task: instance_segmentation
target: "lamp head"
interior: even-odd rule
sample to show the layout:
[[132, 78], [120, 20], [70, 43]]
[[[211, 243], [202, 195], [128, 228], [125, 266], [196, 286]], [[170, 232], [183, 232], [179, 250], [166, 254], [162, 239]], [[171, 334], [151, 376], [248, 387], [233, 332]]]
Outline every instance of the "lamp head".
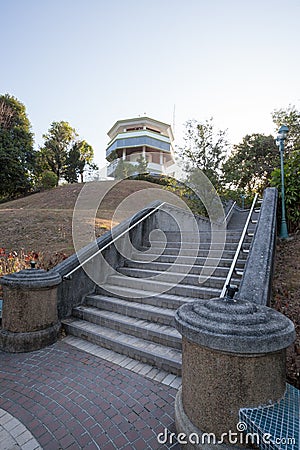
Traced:
[[278, 139], [284, 139], [282, 140], [286, 139], [288, 131], [289, 131], [289, 128], [285, 125], [283, 125], [279, 128], [278, 133]]

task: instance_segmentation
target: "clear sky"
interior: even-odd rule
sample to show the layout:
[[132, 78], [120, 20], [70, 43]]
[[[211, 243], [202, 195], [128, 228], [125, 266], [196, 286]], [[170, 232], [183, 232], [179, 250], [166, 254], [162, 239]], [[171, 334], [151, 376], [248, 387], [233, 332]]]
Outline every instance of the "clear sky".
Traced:
[[86, 141], [94, 147], [96, 163], [104, 165], [107, 133], [116, 120], [145, 114], [162, 121], [173, 124], [175, 104], [175, 138], [180, 142], [186, 120], [194, 118], [201, 121], [213, 116], [218, 127], [227, 130], [232, 145], [239, 142], [245, 134], [256, 132], [274, 134], [271, 111], [293, 104], [300, 109], [300, 0], [139, 0], [0, 0], [1, 25], [0, 29], [1, 49], [0, 94], [9, 93], [25, 104], [35, 137], [36, 146], [43, 144], [42, 134], [46, 132], [53, 121], [67, 120]]

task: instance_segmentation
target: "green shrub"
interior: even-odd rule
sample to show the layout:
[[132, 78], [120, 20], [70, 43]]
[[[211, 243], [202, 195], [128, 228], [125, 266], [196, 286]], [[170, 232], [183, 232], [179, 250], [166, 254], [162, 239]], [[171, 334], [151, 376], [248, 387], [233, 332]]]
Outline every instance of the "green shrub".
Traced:
[[[300, 150], [296, 150], [290, 154], [284, 165], [284, 171], [285, 177], [284, 181], [285, 187], [285, 198], [286, 212], [288, 227], [290, 232], [294, 232], [300, 229], [300, 156]], [[278, 188], [280, 199], [281, 197], [281, 174], [280, 169], [276, 169], [272, 172], [271, 185]], [[278, 210], [280, 217], [281, 211], [281, 206]]]
[[58, 179], [57, 175], [52, 172], [52, 171], [47, 170], [43, 172], [40, 179], [40, 187], [43, 189], [49, 189], [53, 188], [58, 185], [57, 184]]

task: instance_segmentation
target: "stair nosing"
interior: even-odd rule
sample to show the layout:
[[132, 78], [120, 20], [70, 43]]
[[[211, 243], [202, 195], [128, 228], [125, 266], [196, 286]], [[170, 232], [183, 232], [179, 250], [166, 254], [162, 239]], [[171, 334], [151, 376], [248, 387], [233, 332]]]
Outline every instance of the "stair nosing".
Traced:
[[[72, 327], [81, 330], [82, 332], [89, 333], [102, 339], [132, 349], [144, 354], [146, 358], [148, 354], [155, 358], [160, 358], [164, 360], [169, 364], [174, 364], [180, 368], [181, 364], [181, 351], [164, 345], [154, 343], [150, 341], [128, 335], [119, 331], [110, 329], [106, 327], [95, 324], [89, 322], [87, 326], [83, 327], [81, 325], [86, 325], [86, 321], [71, 318], [63, 320], [62, 323], [66, 326]], [[178, 357], [175, 359], [169, 355], [172, 355]], [[147, 342], [146, 350], [144, 347]], [[137, 344], [143, 344], [140, 346]]]
[[103, 308], [105, 310], [105, 303], [122, 307], [132, 311], [137, 310], [151, 314], [160, 315], [169, 319], [167, 320], [173, 320], [174, 316], [174, 309], [161, 307], [162, 306], [151, 305], [144, 303], [136, 302], [113, 296], [113, 297], [106, 296], [102, 294], [94, 294], [86, 296], [86, 300], [87, 306], [90, 306], [89, 303], [90, 300], [98, 301], [104, 303]]
[[[167, 337], [176, 339], [181, 339], [181, 335], [173, 326], [164, 324], [157, 323], [149, 320], [140, 318], [136, 318], [119, 313], [114, 311], [104, 310], [99, 309], [99, 308], [87, 305], [80, 305], [80, 306], [73, 308], [73, 315], [76, 311], [85, 313], [113, 321], [117, 322], [119, 324], [123, 324], [128, 327], [145, 328], [149, 331], [154, 334], [160, 334]], [[136, 323], [132, 323], [135, 318]], [[174, 312], [172, 316], [174, 318]], [[150, 328], [154, 326], [154, 329]], [[87, 319], [81, 319], [84, 320], [89, 320]], [[126, 320], [123, 318], [126, 317]]]
[[[165, 281], [160, 281], [159, 283], [163, 288], [166, 292], [174, 288], [179, 288], [189, 290], [194, 290], [199, 292], [213, 290], [217, 293], [217, 291], [221, 291], [221, 289], [217, 288], [193, 285], [189, 284], [179, 283], [173, 284], [175, 283], [169, 283]], [[131, 281], [135, 280], [139, 282], [143, 281], [143, 283], [150, 285], [154, 283], [157, 285], [157, 280], [146, 279], [144, 278], [139, 278], [127, 277], [125, 281]], [[114, 274], [108, 277], [107, 281], [120, 280], [125, 279], [120, 272], [120, 275]], [[107, 282], [102, 286], [105, 290], [105, 285], [111, 285], [111, 283]], [[123, 286], [115, 285], [128, 289], [130, 288], [127, 286]], [[149, 292], [148, 290], [144, 289], [143, 292]]]

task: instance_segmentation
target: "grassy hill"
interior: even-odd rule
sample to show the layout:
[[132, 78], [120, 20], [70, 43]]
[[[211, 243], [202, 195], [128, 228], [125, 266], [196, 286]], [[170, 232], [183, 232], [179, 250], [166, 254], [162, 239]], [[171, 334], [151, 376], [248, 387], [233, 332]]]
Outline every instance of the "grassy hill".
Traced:
[[[0, 248], [5, 248], [7, 252], [12, 251], [20, 252], [22, 248], [26, 252], [33, 251], [38, 253], [49, 254], [63, 253], [69, 256], [74, 252], [72, 237], [72, 218], [75, 205], [79, 195], [85, 184], [78, 183], [58, 187], [51, 190], [38, 193], [19, 199], [4, 203], [0, 205]], [[180, 204], [180, 200], [174, 195], [162, 189], [159, 185], [137, 180], [123, 180], [118, 182], [114, 181], [106, 181], [95, 183], [89, 183], [90, 196], [97, 199], [105, 195], [96, 214], [95, 225], [95, 234], [99, 236], [118, 223], [133, 214], [147, 204], [157, 199]], [[89, 216], [87, 211], [87, 221]]]

